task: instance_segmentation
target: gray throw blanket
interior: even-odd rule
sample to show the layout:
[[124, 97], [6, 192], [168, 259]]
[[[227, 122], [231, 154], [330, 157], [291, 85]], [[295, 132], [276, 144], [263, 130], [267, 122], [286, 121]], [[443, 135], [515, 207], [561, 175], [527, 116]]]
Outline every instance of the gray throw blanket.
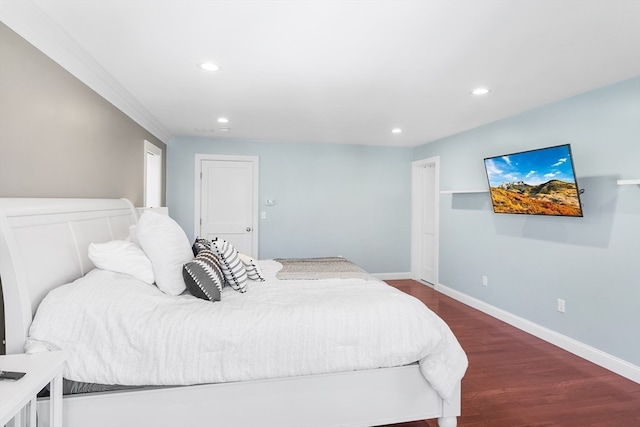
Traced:
[[280, 258], [274, 259], [284, 266], [276, 275], [277, 278], [283, 280], [307, 280], [330, 279], [336, 278], [341, 279], [361, 279], [376, 280], [365, 271], [351, 262], [341, 257], [326, 257], [322, 258], [296, 258], [290, 259]]

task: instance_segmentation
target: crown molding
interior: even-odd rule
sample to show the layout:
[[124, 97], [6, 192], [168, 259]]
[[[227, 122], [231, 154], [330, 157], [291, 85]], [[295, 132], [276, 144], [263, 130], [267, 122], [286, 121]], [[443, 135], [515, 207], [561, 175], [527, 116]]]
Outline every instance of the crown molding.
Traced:
[[162, 124], [145, 108], [85, 50], [67, 33], [57, 24], [53, 21], [34, 3], [30, 0], [2, 1], [0, 9], [0, 20], [6, 25], [50, 58], [156, 137], [166, 143], [173, 137]]

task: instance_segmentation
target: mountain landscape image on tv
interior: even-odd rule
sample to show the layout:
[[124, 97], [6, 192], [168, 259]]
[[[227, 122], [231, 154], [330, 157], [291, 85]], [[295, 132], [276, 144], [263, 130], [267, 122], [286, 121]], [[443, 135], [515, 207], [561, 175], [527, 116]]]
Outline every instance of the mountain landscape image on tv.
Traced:
[[500, 213], [563, 216], [583, 217], [581, 203], [569, 144], [498, 156], [484, 159], [494, 213]]

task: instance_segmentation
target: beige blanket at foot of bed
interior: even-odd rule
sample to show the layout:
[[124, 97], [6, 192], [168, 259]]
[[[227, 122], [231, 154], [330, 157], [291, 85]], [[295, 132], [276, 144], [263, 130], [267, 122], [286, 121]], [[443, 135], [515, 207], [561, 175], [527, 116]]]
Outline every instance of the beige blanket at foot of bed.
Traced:
[[275, 260], [284, 266], [276, 275], [276, 279], [287, 280], [302, 280], [339, 279], [359, 279], [376, 280], [362, 269], [346, 259], [339, 257], [325, 257], [321, 258], [297, 258], [291, 259], [279, 258]]

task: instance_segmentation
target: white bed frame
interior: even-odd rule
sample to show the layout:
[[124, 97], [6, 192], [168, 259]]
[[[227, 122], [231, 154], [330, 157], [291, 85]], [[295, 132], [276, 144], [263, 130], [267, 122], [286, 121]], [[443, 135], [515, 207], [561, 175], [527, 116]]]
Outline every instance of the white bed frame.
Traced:
[[[63, 423], [65, 427], [116, 426], [157, 427], [225, 425], [229, 426], [368, 426], [437, 418], [440, 427], [455, 427], [461, 409], [459, 384], [454, 397], [448, 403], [442, 400], [423, 377], [417, 364], [399, 367], [266, 380], [177, 387], [157, 388], [67, 396], [63, 398]], [[127, 199], [36, 199], [0, 198], [0, 270], [5, 308], [7, 354], [21, 353], [36, 309], [48, 291], [78, 278], [94, 268], [86, 253], [90, 243], [127, 238], [130, 226], [137, 222], [137, 211]], [[44, 399], [38, 403], [39, 426], [48, 426], [48, 402]]]

